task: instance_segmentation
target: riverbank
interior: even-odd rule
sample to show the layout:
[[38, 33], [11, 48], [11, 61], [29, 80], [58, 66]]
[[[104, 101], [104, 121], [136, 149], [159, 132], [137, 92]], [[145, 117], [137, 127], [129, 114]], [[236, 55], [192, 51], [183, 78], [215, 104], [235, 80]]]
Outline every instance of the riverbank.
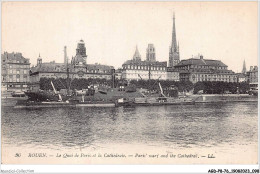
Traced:
[[204, 94], [202, 95], [192, 95], [188, 97], [190, 97], [196, 99], [195, 103], [205, 103], [222, 102], [253, 102], [257, 102], [259, 97], [246, 94]]
[[[194, 95], [186, 96], [195, 100], [195, 103], [206, 103], [223, 102], [257, 102], [259, 97], [246, 94], [223, 94], [225, 95], [219, 94], [205, 94], [201, 95]], [[2, 97], [1, 102], [1, 106], [7, 106], [12, 107], [10, 106], [15, 106], [18, 100], [25, 100], [28, 98], [26, 97]]]

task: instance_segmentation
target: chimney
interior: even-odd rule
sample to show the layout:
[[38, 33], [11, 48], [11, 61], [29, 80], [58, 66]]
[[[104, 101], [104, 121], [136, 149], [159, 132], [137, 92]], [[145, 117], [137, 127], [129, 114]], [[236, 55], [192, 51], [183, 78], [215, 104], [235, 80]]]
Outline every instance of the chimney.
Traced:
[[203, 55], [200, 55], [200, 59], [203, 59]]
[[64, 65], [66, 66], [68, 62], [67, 61], [67, 53], [66, 46], [64, 46]]
[[115, 69], [111, 69], [111, 73], [112, 77], [111, 80], [112, 78], [112, 88], [115, 88]]

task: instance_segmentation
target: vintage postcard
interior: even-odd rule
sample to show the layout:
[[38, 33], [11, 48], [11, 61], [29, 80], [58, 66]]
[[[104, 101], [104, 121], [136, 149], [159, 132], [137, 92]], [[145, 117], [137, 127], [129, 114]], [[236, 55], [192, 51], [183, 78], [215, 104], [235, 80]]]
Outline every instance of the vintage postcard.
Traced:
[[258, 164], [258, 30], [258, 2], [2, 2], [1, 93], [1, 164]]

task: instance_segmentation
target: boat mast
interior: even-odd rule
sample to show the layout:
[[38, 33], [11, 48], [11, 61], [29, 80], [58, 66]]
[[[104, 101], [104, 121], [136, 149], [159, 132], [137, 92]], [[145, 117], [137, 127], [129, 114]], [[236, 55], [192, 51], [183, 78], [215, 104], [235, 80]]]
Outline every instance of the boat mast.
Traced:
[[65, 45], [64, 47], [64, 61], [66, 69], [67, 79], [66, 78], [67, 86], [67, 95], [71, 95], [68, 93], [70, 93], [70, 89], [69, 74], [69, 68], [68, 63], [67, 50]]
[[111, 69], [112, 73], [111, 71], [112, 75], [112, 79], [111, 77], [112, 83], [112, 88], [115, 88], [115, 69]]
[[58, 94], [59, 100], [60, 101], [62, 101], [62, 97], [61, 96], [57, 91], [54, 86], [53, 82], [51, 80], [51, 84], [55, 94]]
[[148, 83], [148, 90], [150, 94], [151, 92], [150, 84], [151, 74], [151, 60], [150, 59], [148, 60], [149, 66], [148, 71], [149, 69], [148, 74], [148, 78], [149, 76]]

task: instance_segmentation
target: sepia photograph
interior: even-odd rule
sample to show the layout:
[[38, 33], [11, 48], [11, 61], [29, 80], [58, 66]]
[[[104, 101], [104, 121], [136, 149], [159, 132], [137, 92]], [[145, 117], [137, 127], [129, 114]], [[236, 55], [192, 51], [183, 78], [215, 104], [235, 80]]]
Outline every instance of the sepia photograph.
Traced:
[[[45, 164], [66, 164], [145, 165], [159, 164], [176, 165], [191, 165], [195, 164], [222, 165], [258, 165], [258, 34], [258, 1], [236, 2], [116, 2], [40, 2], [6, 1], [1, 4], [1, 132], [1, 164]], [[257, 169], [248, 172], [258, 173]]]

